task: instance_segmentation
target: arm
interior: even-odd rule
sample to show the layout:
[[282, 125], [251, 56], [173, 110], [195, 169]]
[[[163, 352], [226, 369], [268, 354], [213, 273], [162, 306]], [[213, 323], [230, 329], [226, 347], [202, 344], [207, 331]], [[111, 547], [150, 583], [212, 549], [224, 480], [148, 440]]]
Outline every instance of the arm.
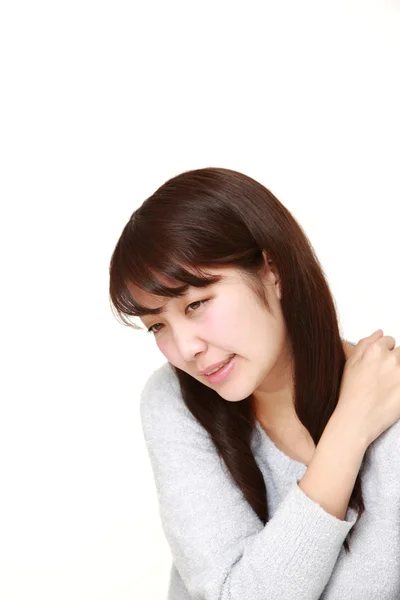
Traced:
[[[254, 512], [232, 479], [206, 431], [196, 420], [183, 402], [175, 376], [164, 366], [153, 374], [144, 388], [141, 398], [141, 416], [144, 434], [156, 485], [162, 526], [176, 566], [190, 595], [205, 600], [295, 600], [302, 598], [318, 600], [330, 577], [345, 538], [356, 520], [340, 521], [314, 501], [294, 482], [273, 516], [265, 526]], [[319, 462], [315, 461], [314, 478], [323, 467], [321, 453]], [[312, 494], [311, 478], [307, 485], [307, 492]]]
[[316, 448], [312, 459], [305, 474], [298, 485], [310, 499], [317, 503], [327, 512], [339, 519], [344, 519], [357, 476], [367, 447], [367, 442], [354, 436], [350, 427], [334, 412], [325, 429]]

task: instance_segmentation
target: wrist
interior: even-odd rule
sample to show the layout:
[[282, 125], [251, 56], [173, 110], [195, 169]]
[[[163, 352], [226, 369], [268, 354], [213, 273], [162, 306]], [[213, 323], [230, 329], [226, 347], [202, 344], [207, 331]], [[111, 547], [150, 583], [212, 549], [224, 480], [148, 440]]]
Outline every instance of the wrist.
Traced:
[[336, 408], [327, 424], [326, 429], [329, 435], [336, 438], [339, 443], [350, 447], [355, 450], [364, 454], [371, 442], [366, 434], [357, 424], [357, 419], [351, 418]]

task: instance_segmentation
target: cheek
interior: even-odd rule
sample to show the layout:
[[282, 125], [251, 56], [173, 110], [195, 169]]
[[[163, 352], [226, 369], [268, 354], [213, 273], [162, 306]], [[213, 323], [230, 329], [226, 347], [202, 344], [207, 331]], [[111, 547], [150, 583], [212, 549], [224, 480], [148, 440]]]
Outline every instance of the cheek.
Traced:
[[156, 345], [158, 349], [165, 357], [171, 363], [175, 364], [175, 359], [174, 354], [176, 354], [176, 350], [174, 350], [173, 344], [171, 340], [168, 335], [163, 335], [164, 331], [161, 330], [160, 334], [154, 336], [154, 340]]
[[159, 350], [168, 358], [171, 356], [171, 350], [173, 353], [172, 344], [167, 339], [163, 340], [161, 339], [160, 341], [156, 340], [157, 345]]
[[234, 337], [235, 331], [237, 327], [237, 320], [234, 311], [228, 310], [221, 307], [208, 312], [202, 321], [204, 335], [210, 340], [226, 341], [230, 338]]
[[169, 362], [177, 367], [182, 368], [182, 358], [177, 347], [171, 339], [166, 336], [159, 336], [164, 338], [157, 341], [157, 346], [160, 351]]

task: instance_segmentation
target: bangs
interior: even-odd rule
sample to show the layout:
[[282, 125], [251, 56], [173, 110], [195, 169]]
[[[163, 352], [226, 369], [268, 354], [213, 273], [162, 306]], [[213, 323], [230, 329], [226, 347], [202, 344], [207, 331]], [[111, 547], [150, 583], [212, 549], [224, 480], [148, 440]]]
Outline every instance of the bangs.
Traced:
[[[211, 275], [197, 266], [188, 265], [184, 266], [180, 264], [160, 265], [155, 268], [136, 261], [132, 263], [125, 263], [125, 270], [118, 270], [122, 274], [119, 279], [117, 288], [113, 290], [116, 303], [117, 315], [124, 324], [137, 328], [128, 317], [137, 318], [147, 315], [159, 315], [164, 307], [152, 308], [140, 303], [134, 298], [134, 290], [137, 289], [153, 296], [170, 298], [185, 297], [188, 293], [190, 287], [203, 288], [216, 283], [222, 279], [224, 275]], [[177, 284], [170, 286], [163, 282], [161, 278], [169, 279]]]

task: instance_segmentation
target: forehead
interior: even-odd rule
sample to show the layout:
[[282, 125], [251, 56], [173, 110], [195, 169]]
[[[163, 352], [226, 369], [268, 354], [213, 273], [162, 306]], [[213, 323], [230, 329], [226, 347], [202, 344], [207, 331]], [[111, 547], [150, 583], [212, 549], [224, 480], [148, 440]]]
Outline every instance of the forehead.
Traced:
[[[157, 296], [146, 291], [132, 284], [132, 282], [128, 282], [127, 285], [129, 291], [133, 298], [140, 304], [152, 309], [165, 307], [162, 309], [167, 311], [167, 305], [175, 298]], [[206, 273], [212, 275], [222, 275], [222, 279], [220, 281], [210, 285], [216, 286], [228, 281], [234, 280], [236, 276], [235, 269], [225, 267], [221, 268], [207, 268]], [[183, 284], [160, 273], [158, 273], [157, 278], [163, 283], [170, 287], [177, 287]], [[189, 286], [181, 299], [184, 299], [195, 292], [200, 292], [208, 288]], [[149, 315], [142, 315], [141, 319], [145, 318]]]
[[[164, 306], [166, 307], [173, 298], [154, 295], [138, 287], [128, 283], [127, 287], [135, 300], [140, 304], [147, 307], [152, 308], [150, 309], [159, 308]], [[158, 276], [158, 279], [163, 283], [170, 287], [178, 287], [179, 284], [175, 281], [163, 276]], [[191, 287], [189, 286], [183, 297], [184, 297], [190, 293]]]
[[[166, 304], [171, 298], [162, 297], [152, 294], [135, 285], [129, 280], [126, 285], [130, 294], [131, 294], [135, 301], [144, 306], [151, 308], [158, 308]], [[170, 287], [176, 287], [180, 284], [174, 280], [166, 276], [161, 274], [157, 274], [157, 279], [164, 284]]]

